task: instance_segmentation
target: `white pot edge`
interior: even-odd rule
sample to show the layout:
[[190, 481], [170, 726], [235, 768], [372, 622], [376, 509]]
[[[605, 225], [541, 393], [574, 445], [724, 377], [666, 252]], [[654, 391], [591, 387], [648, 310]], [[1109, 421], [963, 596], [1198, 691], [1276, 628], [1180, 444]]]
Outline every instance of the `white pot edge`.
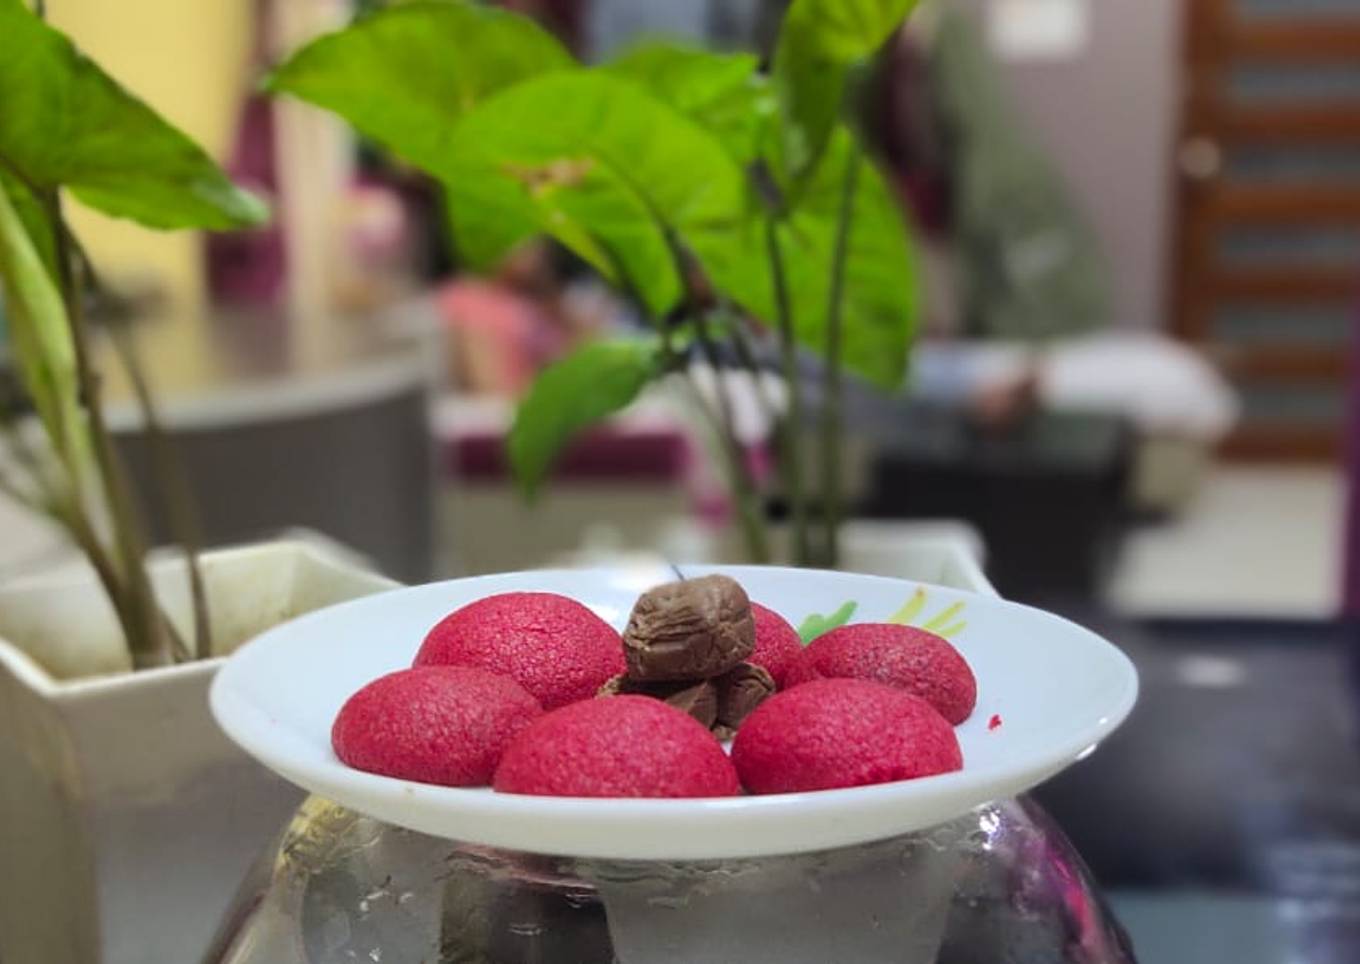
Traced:
[[[34, 693], [47, 700], [62, 701], [120, 691], [152, 688], [172, 681], [212, 676], [229, 657], [224, 655], [165, 667], [71, 679], [58, 679], [16, 644], [0, 635], [0, 665]], [[213, 550], [204, 554], [204, 559], [237, 562], [289, 552], [322, 566], [350, 566], [340, 553], [306, 538], [274, 540]], [[87, 572], [64, 572], [60, 574], [14, 581], [6, 589], [49, 588], [67, 586], [88, 586], [93, 577]], [[375, 572], [370, 574], [375, 591], [400, 587], [399, 582]], [[162, 558], [150, 562], [153, 569], [174, 567], [180, 563], [176, 559]]]

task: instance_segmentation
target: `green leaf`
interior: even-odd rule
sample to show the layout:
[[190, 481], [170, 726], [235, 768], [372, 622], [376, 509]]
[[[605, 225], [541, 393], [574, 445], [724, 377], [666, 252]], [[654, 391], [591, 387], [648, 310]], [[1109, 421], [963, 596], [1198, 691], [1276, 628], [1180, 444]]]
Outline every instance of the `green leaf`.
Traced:
[[783, 157], [787, 174], [800, 177], [818, 161], [841, 115], [847, 79], [854, 69], [868, 62], [905, 19], [917, 0], [793, 0], [781, 25], [772, 67], [781, 110]]
[[757, 72], [758, 60], [752, 53], [721, 54], [682, 44], [664, 41], [650, 41], [633, 46], [606, 66], [607, 70], [628, 78], [645, 87], [655, 96], [677, 111], [693, 119], [718, 139], [735, 159], [744, 164], [756, 158], [763, 135], [777, 115], [777, 106], [770, 80]]
[[0, 190], [7, 195], [40, 259], [53, 279], [57, 279], [56, 262], [56, 239], [50, 220], [40, 201], [21, 183], [0, 166]]
[[742, 215], [745, 201], [741, 169], [713, 136], [630, 81], [609, 72], [578, 70], [527, 80], [488, 99], [457, 125], [449, 154], [457, 161], [436, 173], [466, 193], [509, 193], [508, 183], [536, 209], [540, 227], [632, 289], [655, 317], [662, 317], [678, 300], [681, 289], [671, 242], [671, 234], [701, 256], [707, 248], [722, 251]]
[[539, 376], [518, 408], [509, 439], [509, 456], [517, 478], [526, 493], [532, 495], [562, 448], [581, 430], [626, 407], [664, 367], [659, 343], [651, 339], [592, 342], [551, 366]]
[[811, 614], [803, 620], [798, 630], [802, 643], [806, 646], [819, 636], [848, 623], [857, 608], [857, 601], [848, 601], [829, 615]]
[[[541, 233], [538, 208], [514, 180], [487, 176], [485, 160], [476, 155], [451, 156], [439, 165], [438, 172], [444, 191], [444, 205], [454, 248], [463, 262], [474, 270], [487, 271], [498, 265], [515, 246]], [[608, 259], [595, 260], [582, 253], [583, 257], [595, 263], [610, 280], [615, 280], [613, 274], [605, 270]]]
[[83, 414], [80, 408], [75, 351], [62, 298], [7, 189], [0, 191], [0, 283], [19, 372], [51, 442], [67, 466], [78, 472], [86, 449]]
[[110, 215], [129, 218], [155, 228], [195, 227], [225, 229], [257, 224], [266, 219], [268, 211], [261, 201], [234, 185], [203, 150], [78, 52], [66, 37], [37, 19], [20, 0], [0, 0], [0, 161], [31, 188], [40, 191], [65, 185], [85, 203]]
[[492, 93], [539, 74], [573, 66], [575, 62], [558, 41], [527, 18], [497, 8], [462, 2], [416, 2], [388, 8], [360, 18], [345, 29], [320, 37], [296, 52], [265, 79], [267, 90], [292, 95], [340, 115], [363, 134], [377, 140], [413, 164], [430, 170], [447, 161], [455, 122]]
[[[883, 388], [892, 389], [901, 385], [918, 308], [913, 254], [900, 205], [876, 169], [866, 159], [858, 179], [844, 283], [842, 316], [843, 358], [847, 369]], [[851, 134], [843, 126], [837, 129], [822, 157], [798, 191], [788, 193], [794, 208], [777, 222], [776, 234], [784, 262], [797, 340], [819, 353], [825, 349], [831, 268], [846, 164], [851, 155]], [[754, 217], [742, 227], [741, 236], [717, 250], [698, 252], [719, 287], [758, 318], [771, 323], [777, 315], [773, 283], [761, 217]]]
[[340, 115], [357, 129], [422, 169], [442, 172], [451, 229], [460, 256], [481, 269], [498, 262], [514, 245], [539, 232], [536, 208], [512, 184], [481, 179], [450, 144], [457, 121], [490, 94], [539, 74], [572, 67], [576, 63], [558, 41], [527, 18], [500, 9], [461, 2], [416, 2], [379, 11], [304, 46], [266, 79], [267, 90], [292, 95]]

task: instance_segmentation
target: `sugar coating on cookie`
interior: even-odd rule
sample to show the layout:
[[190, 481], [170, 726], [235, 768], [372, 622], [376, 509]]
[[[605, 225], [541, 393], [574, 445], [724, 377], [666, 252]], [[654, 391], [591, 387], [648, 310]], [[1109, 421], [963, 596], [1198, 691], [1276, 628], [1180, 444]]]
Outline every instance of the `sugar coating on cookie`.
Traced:
[[758, 794], [811, 791], [887, 783], [954, 771], [962, 768], [962, 754], [952, 727], [929, 703], [902, 690], [878, 683], [854, 679], [830, 679], [808, 682], [775, 695], [760, 705], [746, 720], [734, 739], [732, 759], [744, 788]]
[[354, 769], [407, 780], [449, 786], [488, 785], [506, 747], [521, 730], [544, 713], [539, 702], [511, 678], [473, 667], [426, 666], [396, 671], [367, 684], [346, 701], [332, 725], [332, 745], [338, 757]]
[[747, 661], [763, 667], [770, 674], [778, 688], [784, 688], [787, 669], [801, 655], [803, 648], [799, 634], [780, 614], [753, 601], [750, 606], [755, 625], [755, 648]]
[[975, 707], [977, 692], [976, 681], [971, 669], [960, 653], [944, 638], [918, 627], [884, 623], [865, 623], [839, 627], [815, 639], [787, 668], [784, 684], [787, 689], [818, 678], [854, 678], [874, 681], [897, 687], [929, 701], [949, 723], [956, 725], [967, 719]]
[[714, 797], [735, 795], [741, 791], [733, 765], [716, 740], [705, 727], [685, 713], [655, 698], [637, 695], [619, 695], [572, 704], [545, 715], [523, 730], [507, 749], [493, 780], [498, 792], [573, 797]]
[[548, 710], [592, 697], [606, 681], [624, 671], [621, 637], [616, 630], [582, 604], [559, 594], [534, 592], [512, 592], [490, 596], [464, 606], [444, 618], [428, 632], [414, 665], [458, 665], [479, 667], [513, 677]]

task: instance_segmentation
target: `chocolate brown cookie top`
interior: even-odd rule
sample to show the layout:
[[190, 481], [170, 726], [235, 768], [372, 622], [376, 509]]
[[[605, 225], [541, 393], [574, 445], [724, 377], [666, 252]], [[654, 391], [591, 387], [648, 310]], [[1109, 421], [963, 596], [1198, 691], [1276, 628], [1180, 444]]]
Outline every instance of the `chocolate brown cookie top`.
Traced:
[[694, 680], [721, 675], [746, 659], [754, 650], [754, 623], [747, 594], [738, 583], [726, 576], [714, 575], [659, 585], [638, 598], [623, 636], [627, 675], [638, 681]]

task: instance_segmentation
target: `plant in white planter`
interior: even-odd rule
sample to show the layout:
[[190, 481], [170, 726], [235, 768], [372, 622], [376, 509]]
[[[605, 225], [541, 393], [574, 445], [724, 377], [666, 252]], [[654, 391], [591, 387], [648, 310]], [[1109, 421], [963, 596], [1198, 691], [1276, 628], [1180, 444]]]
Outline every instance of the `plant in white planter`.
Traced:
[[[210, 652], [206, 605], [192, 550], [189, 554], [196, 602], [193, 637], [188, 639], [165, 618], [151, 592], [144, 564], [146, 542], [126, 473], [121, 466], [104, 417], [85, 306], [96, 275], [62, 214], [64, 192], [93, 208], [155, 228], [239, 228], [261, 223], [268, 215], [262, 202], [236, 187], [200, 148], [123, 88], [19, 0], [0, 0], [0, 223], [0, 286], [17, 369], [46, 435], [46, 451], [32, 454], [12, 417], [6, 419], [11, 455], [0, 481], [7, 495], [57, 520], [80, 547], [100, 581], [118, 619], [134, 667], [157, 666]], [[126, 339], [110, 332], [139, 389], [145, 387]], [[158, 424], [148, 391], [138, 391], [146, 423], [154, 433]]]
[[[0, 486], [9, 497], [57, 521], [81, 549], [93, 574], [8, 585], [0, 591], [0, 915], [0, 959], [9, 964], [192, 962], [201, 955], [247, 864], [297, 802], [298, 794], [234, 748], [211, 722], [205, 692], [221, 655], [268, 625], [313, 608], [391, 586], [391, 582], [304, 543], [284, 543], [184, 557], [150, 565], [136, 503], [105, 423], [85, 306], [95, 280], [91, 264], [61, 214], [65, 194], [108, 214], [158, 228], [245, 228], [266, 218], [265, 205], [233, 185], [204, 152], [80, 53], [19, 0], [0, 0], [0, 295], [14, 360], [37, 419], [0, 411], [4, 442]], [[159, 430], [149, 392], [132, 367], [148, 431]], [[178, 504], [185, 498], [172, 475], [158, 496]], [[108, 334], [128, 365], [136, 364], [122, 334]]]
[[[540, 484], [554, 456], [575, 433], [630, 403], [646, 385], [669, 375], [692, 376], [691, 358], [716, 366], [723, 352], [754, 372], [762, 351], [780, 359], [790, 402], [784, 422], [781, 488], [790, 502], [794, 561], [836, 564], [840, 517], [841, 399], [847, 371], [890, 389], [902, 380], [915, 310], [914, 274], [907, 233], [895, 198], [869, 158], [856, 125], [856, 90], [878, 48], [897, 30], [915, 0], [793, 0], [783, 21], [769, 71], [754, 54], [718, 54], [689, 47], [650, 42], [596, 68], [579, 65], [552, 37], [524, 18], [480, 4], [426, 1], [392, 5], [302, 48], [272, 74], [268, 86], [338, 113], [365, 134], [439, 179], [445, 191], [454, 242], [467, 265], [490, 266], [528, 238], [547, 234], [583, 258], [640, 304], [651, 326], [647, 337], [590, 344], [544, 372], [522, 403], [508, 444], [511, 460], [526, 490]], [[711, 422], [753, 562], [769, 558], [760, 487], [734, 434], [732, 405], [721, 385], [713, 406], [696, 390], [691, 399]], [[803, 401], [796, 354], [800, 347], [823, 356], [825, 401], [816, 440], [817, 486], [804, 477]]]

